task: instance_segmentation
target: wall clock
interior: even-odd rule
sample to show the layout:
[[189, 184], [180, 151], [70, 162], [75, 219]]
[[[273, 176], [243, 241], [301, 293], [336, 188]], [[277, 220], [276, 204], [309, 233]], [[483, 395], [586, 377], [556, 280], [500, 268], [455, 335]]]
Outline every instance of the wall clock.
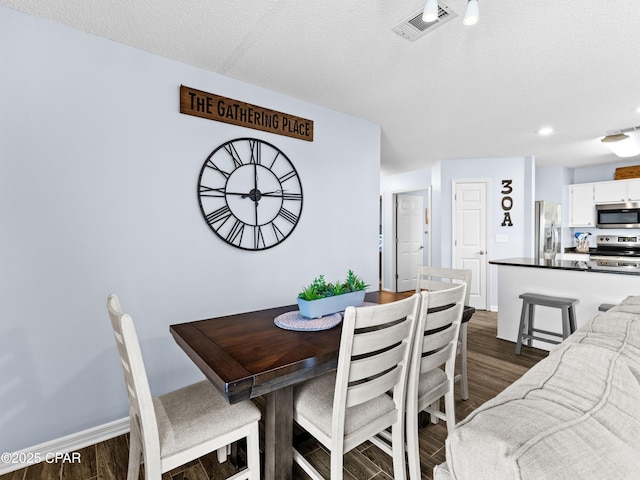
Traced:
[[218, 146], [208, 157], [201, 168], [198, 185], [198, 192], [200, 208], [205, 221], [217, 236], [230, 245], [244, 250], [264, 250], [278, 245], [292, 233], [299, 221], [302, 209], [303, 197], [301, 181], [295, 168], [287, 156], [279, 149], [270, 143], [252, 138], [238, 138]]

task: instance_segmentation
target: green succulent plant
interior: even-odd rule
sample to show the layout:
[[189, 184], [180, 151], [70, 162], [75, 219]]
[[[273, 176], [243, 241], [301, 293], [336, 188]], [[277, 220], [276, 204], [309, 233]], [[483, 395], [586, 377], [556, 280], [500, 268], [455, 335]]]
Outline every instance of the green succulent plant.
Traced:
[[369, 286], [351, 270], [348, 270], [345, 282], [337, 281], [334, 283], [327, 283], [325, 279], [324, 275], [320, 275], [314, 279], [310, 285], [303, 287], [302, 291], [298, 294], [298, 298], [310, 301], [332, 296], [340, 295], [352, 292], [364, 290]]

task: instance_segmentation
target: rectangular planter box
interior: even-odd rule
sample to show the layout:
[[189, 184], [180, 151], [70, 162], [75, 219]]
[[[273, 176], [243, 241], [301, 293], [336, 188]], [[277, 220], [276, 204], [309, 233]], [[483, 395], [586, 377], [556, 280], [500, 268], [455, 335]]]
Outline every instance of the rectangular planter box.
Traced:
[[343, 311], [349, 306], [359, 306], [363, 303], [366, 291], [362, 291], [352, 292], [345, 294], [314, 300], [310, 301], [298, 298], [297, 300], [300, 313], [307, 318], [317, 318], [339, 312]]

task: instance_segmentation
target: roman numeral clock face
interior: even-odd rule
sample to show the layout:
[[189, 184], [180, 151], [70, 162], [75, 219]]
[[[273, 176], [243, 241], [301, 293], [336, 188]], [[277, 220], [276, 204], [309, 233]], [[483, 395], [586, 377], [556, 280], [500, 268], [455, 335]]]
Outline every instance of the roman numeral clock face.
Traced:
[[222, 144], [209, 155], [201, 170], [199, 180], [199, 202], [202, 213], [209, 227], [224, 241], [238, 248], [248, 250], [264, 250], [280, 243], [290, 235], [295, 228], [301, 215], [303, 198], [301, 182], [296, 170], [286, 155], [276, 147], [266, 142], [250, 138], [240, 138]]

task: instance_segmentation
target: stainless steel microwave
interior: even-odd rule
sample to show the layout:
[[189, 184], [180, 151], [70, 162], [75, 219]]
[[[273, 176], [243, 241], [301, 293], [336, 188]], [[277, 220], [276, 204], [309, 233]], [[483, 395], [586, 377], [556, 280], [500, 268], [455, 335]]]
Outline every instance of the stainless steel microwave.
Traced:
[[628, 202], [626, 203], [604, 204], [596, 204], [596, 226], [599, 228], [640, 228], [640, 202]]

